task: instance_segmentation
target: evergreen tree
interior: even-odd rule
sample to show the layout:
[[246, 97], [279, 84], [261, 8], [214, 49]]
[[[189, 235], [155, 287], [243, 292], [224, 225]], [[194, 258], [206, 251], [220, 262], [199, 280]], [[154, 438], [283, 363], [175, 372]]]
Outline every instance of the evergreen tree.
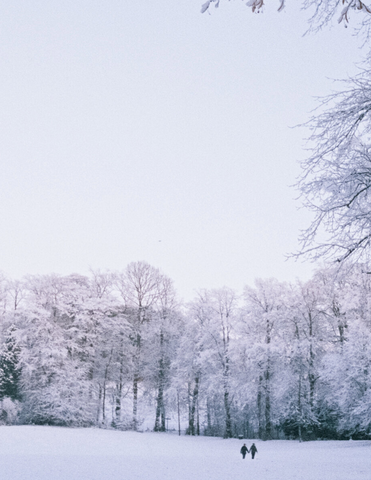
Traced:
[[16, 329], [14, 325], [8, 328], [6, 334], [5, 341], [0, 354], [0, 401], [5, 397], [8, 397], [13, 400], [21, 400], [20, 378], [21, 372], [19, 361], [20, 353], [20, 348], [16, 338]]

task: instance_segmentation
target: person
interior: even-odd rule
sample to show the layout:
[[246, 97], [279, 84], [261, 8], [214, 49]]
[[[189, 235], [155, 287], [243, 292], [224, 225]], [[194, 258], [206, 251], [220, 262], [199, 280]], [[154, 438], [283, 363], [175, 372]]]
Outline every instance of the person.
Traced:
[[244, 444], [241, 448], [240, 453], [242, 454], [242, 458], [245, 459], [246, 453], [250, 452], [249, 451], [247, 447], [246, 448], [246, 444]]
[[256, 452], [257, 454], [257, 449], [255, 445], [255, 444], [254, 442], [250, 448], [250, 451], [252, 459], [254, 459]]

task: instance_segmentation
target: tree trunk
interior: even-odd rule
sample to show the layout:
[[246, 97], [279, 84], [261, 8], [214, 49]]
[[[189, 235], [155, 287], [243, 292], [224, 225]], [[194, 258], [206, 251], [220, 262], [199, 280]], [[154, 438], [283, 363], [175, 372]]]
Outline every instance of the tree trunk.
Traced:
[[120, 370], [119, 381], [116, 385], [116, 389], [115, 408], [115, 420], [117, 426], [121, 421], [121, 410], [122, 392], [123, 382], [122, 384], [123, 372], [123, 367], [121, 363]]
[[98, 385], [99, 387], [98, 404], [97, 411], [97, 415], [96, 419], [97, 425], [99, 425], [100, 419], [101, 404], [102, 392], [102, 388], [100, 384]]
[[199, 407], [199, 403], [198, 398], [197, 396], [196, 413], [197, 420], [196, 427], [196, 435], [199, 436], [200, 436], [200, 424]]
[[[141, 346], [141, 337], [140, 333], [136, 333], [136, 351], [134, 361], [135, 366], [135, 370], [133, 382], [133, 430], [137, 432], [138, 420], [137, 422], [138, 400], [138, 385], [140, 380], [139, 367], [140, 356]], [[139, 312], [139, 322], [141, 318], [141, 309]]]
[[165, 431], [165, 422], [163, 395], [163, 386], [160, 384], [157, 397], [156, 408], [156, 415], [155, 422], [154, 431], [158, 432], [161, 431]]
[[230, 409], [229, 392], [229, 359], [227, 355], [225, 359], [224, 378], [224, 397], [225, 419], [225, 429], [224, 438], [232, 438], [232, 429]]
[[137, 417], [138, 399], [138, 387], [139, 377], [137, 373], [134, 375], [133, 386], [133, 430], [137, 432]]
[[210, 405], [209, 397], [207, 397], [206, 405], [207, 411], [207, 434], [210, 435], [212, 430], [211, 420], [211, 416]]
[[[165, 364], [163, 354], [162, 352], [159, 362], [158, 385], [158, 393], [156, 401], [156, 415], [155, 422], [154, 431], [158, 432], [159, 431], [166, 431], [165, 418], [164, 395], [165, 373]], [[160, 337], [160, 347], [162, 351], [164, 339], [163, 336], [163, 332], [161, 332]]]
[[177, 406], [178, 422], [178, 432], [179, 436], [181, 435], [181, 431], [180, 418], [180, 406], [179, 391], [177, 391]]
[[193, 390], [193, 394], [191, 399], [190, 414], [189, 419], [188, 434], [194, 436], [196, 433], [195, 425], [196, 407], [198, 401], [199, 385], [199, 378], [200, 377], [196, 376], [195, 381], [195, 385]]
[[224, 395], [224, 403], [226, 419], [225, 422], [225, 431], [224, 438], [232, 438], [232, 428], [230, 411], [229, 392], [226, 388], [225, 390]]
[[264, 433], [263, 426], [262, 403], [262, 385], [263, 379], [262, 375], [259, 375], [258, 391], [257, 395], [257, 399], [258, 419], [258, 436], [261, 440], [262, 439], [264, 438], [263, 431]]
[[302, 442], [302, 410], [301, 391], [301, 372], [300, 370], [299, 379], [298, 398], [298, 412], [299, 416], [298, 421], [298, 428], [299, 442]]
[[272, 440], [272, 435], [271, 412], [271, 408], [270, 375], [271, 375], [270, 370], [270, 359], [268, 358], [266, 371], [265, 372], [265, 432], [264, 436], [265, 440]]
[[105, 423], [105, 412], [106, 394], [106, 384], [105, 380], [103, 384], [102, 401], [102, 423]]
[[314, 403], [315, 385], [316, 381], [316, 377], [314, 373], [314, 356], [312, 344], [311, 342], [310, 347], [309, 370], [308, 376], [310, 391], [310, 408], [313, 413]]
[[188, 388], [187, 392], [188, 396], [188, 426], [186, 430], [186, 434], [189, 435], [191, 435], [190, 429], [191, 427], [192, 405], [191, 392], [191, 382], [188, 382]]
[[104, 376], [103, 388], [102, 397], [102, 419], [103, 423], [105, 423], [106, 417], [106, 412], [105, 414], [106, 406], [106, 386], [108, 378], [109, 367], [111, 362], [112, 356], [113, 351], [111, 350], [110, 356], [107, 364], [106, 365]]

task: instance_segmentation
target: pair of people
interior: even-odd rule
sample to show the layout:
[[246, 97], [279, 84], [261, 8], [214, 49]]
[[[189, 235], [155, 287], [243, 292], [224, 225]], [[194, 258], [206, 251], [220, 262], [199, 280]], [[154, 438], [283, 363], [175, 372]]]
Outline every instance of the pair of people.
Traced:
[[253, 459], [254, 459], [256, 452], [257, 454], [257, 449], [255, 445], [255, 443], [253, 443], [249, 450], [246, 446], [246, 444], [244, 444], [241, 448], [240, 453], [242, 454], [242, 458], [245, 459], [246, 453], [251, 453], [252, 460]]

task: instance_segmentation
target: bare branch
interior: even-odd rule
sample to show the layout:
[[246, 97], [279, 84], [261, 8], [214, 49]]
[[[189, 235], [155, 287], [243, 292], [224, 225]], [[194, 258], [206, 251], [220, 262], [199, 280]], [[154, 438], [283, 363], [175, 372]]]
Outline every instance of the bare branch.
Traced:
[[[342, 23], [346, 26], [349, 22], [350, 12], [361, 12], [367, 15], [363, 20], [361, 24], [362, 28], [369, 30], [371, 19], [371, 6], [360, 0], [302, 0], [302, 9], [307, 10], [314, 9], [314, 12], [308, 20], [311, 31], [317, 31], [327, 24], [335, 17], [338, 23]], [[265, 0], [248, 0], [245, 5], [250, 8], [253, 13], [258, 13], [262, 11], [265, 5]], [[210, 9], [211, 4], [218, 8], [221, 0], [207, 0], [201, 7], [202, 14]], [[278, 0], [279, 5], [278, 12], [283, 10], [288, 2], [285, 0]]]

